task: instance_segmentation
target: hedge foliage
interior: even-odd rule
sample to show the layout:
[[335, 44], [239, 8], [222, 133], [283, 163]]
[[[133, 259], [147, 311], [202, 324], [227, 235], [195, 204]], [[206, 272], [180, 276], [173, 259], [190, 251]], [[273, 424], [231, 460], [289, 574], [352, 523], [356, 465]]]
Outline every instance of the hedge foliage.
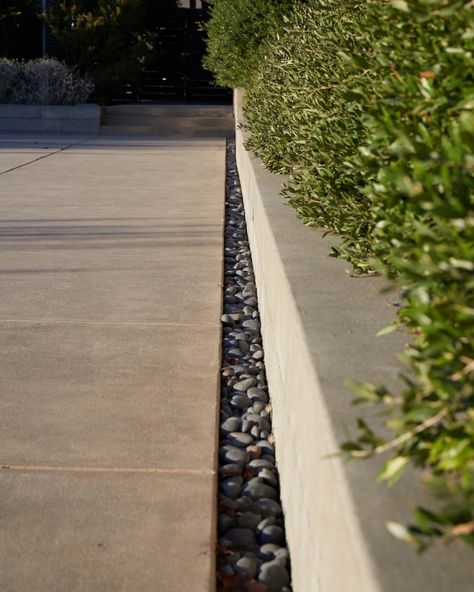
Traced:
[[397, 320], [381, 334], [403, 325], [414, 339], [403, 355], [408, 367], [404, 390], [394, 393], [381, 386], [357, 385], [358, 403], [378, 404], [388, 412], [387, 424], [394, 432], [393, 439], [386, 441], [359, 419], [359, 437], [343, 446], [354, 457], [389, 454], [378, 479], [393, 482], [411, 462], [422, 469], [421, 475], [444, 499], [433, 508], [417, 508], [412, 526], [390, 525], [393, 534], [421, 548], [436, 538], [457, 538], [474, 544], [474, 162], [474, 3], [463, 0], [310, 0], [297, 6], [262, 44], [260, 64], [246, 84], [245, 116], [251, 136], [247, 147], [260, 156], [270, 170], [291, 176], [284, 193], [304, 222], [340, 235], [343, 240], [334, 253], [353, 263], [355, 273], [382, 273], [404, 292]]
[[216, 81], [219, 85], [232, 87], [247, 86], [263, 55], [264, 43], [279, 24], [283, 15], [290, 13], [293, 6], [298, 3], [298, 0], [280, 0], [276, 2], [265, 0], [210, 0], [211, 10], [211, 18], [207, 25], [208, 35], [208, 50], [204, 62], [206, 67], [215, 73]]

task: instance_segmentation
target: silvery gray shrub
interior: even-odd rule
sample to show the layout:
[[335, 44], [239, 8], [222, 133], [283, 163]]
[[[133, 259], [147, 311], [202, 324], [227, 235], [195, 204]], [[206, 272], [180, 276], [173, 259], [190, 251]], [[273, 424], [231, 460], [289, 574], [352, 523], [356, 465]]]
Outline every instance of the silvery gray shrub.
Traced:
[[75, 70], [53, 58], [42, 58], [29, 61], [20, 61], [0, 58], [0, 103], [60, 105], [71, 105], [86, 102], [93, 90], [94, 86], [93, 82], [86, 78], [81, 78]]
[[15, 61], [5, 58], [0, 58], [0, 103], [9, 102], [8, 98], [12, 88], [15, 86], [15, 82], [19, 74], [19, 63]]

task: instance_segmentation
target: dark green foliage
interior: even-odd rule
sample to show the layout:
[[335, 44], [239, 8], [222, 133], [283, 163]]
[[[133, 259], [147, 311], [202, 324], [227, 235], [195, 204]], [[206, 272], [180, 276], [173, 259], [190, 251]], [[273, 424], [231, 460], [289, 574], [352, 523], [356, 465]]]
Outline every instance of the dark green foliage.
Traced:
[[[373, 67], [371, 35], [359, 33], [367, 27], [368, 16], [365, 2], [330, 0], [325, 2], [310, 2], [309, 6], [301, 6], [284, 24], [283, 28], [268, 41], [266, 54], [247, 92], [244, 110], [251, 136], [247, 147], [260, 156], [268, 168], [275, 172], [289, 174], [292, 178], [285, 195], [306, 224], [320, 227], [344, 236], [344, 245], [351, 248], [350, 258], [360, 272], [367, 268], [367, 255], [370, 251], [368, 200], [359, 189], [363, 183], [365, 172], [351, 160], [366, 133], [361, 119], [370, 101], [374, 100], [373, 89], [379, 71]], [[339, 253], [349, 258], [346, 248], [340, 248]]]
[[174, 12], [177, 0], [165, 0], [155, 3], [150, 0], [59, 0], [58, 4], [51, 7], [45, 17], [60, 45], [59, 57], [67, 63], [76, 66], [81, 73], [89, 75], [95, 82], [97, 100], [105, 104], [118, 93], [123, 85], [137, 83], [147, 58], [154, 47], [156, 36], [156, 28]]
[[251, 79], [242, 68], [247, 86], [245, 113], [251, 136], [247, 146], [273, 171], [291, 175], [285, 195], [305, 223], [339, 234], [343, 239], [335, 254], [353, 262], [355, 273], [382, 273], [404, 292], [404, 300], [392, 327], [403, 326], [413, 338], [403, 355], [409, 369], [402, 392], [390, 393], [385, 388], [358, 384], [359, 403], [378, 404], [388, 412], [387, 425], [394, 431], [393, 440], [385, 441], [365, 423], [359, 420], [359, 437], [343, 446], [355, 458], [381, 453], [390, 455], [379, 475], [379, 480], [395, 481], [410, 462], [421, 468], [422, 476], [444, 500], [436, 509], [417, 508], [413, 527], [390, 524], [391, 533], [421, 548], [434, 537], [459, 538], [474, 543], [474, 140], [474, 4], [465, 0], [373, 0], [369, 1], [309, 0], [306, 6], [300, 5], [260, 46], [261, 63], [257, 70], [250, 60]]
[[378, 63], [387, 74], [377, 86], [377, 101], [370, 104], [365, 118], [366, 138], [360, 149], [360, 167], [374, 179], [364, 185], [364, 193], [370, 201], [374, 227], [372, 234], [376, 268], [405, 288], [405, 305], [399, 310], [398, 321], [415, 337], [403, 356], [414, 371], [414, 378], [407, 382], [400, 411], [393, 411], [391, 424], [398, 436], [409, 435], [406, 439], [391, 446], [392, 458], [408, 458], [426, 470], [427, 480], [450, 496], [444, 511], [433, 514], [420, 512], [416, 515], [418, 528], [412, 533], [419, 544], [423, 544], [423, 536], [460, 536], [474, 543], [474, 180], [473, 176], [474, 162], [474, 9], [463, 1], [419, 0], [393, 3], [396, 7], [380, 6], [374, 11], [372, 29], [378, 33], [375, 48]]
[[205, 66], [214, 73], [218, 84], [231, 87], [246, 86], [258, 65], [262, 55], [261, 46], [272, 31], [279, 27], [283, 16], [291, 11], [292, 6], [299, 0], [281, 0], [277, 1], [267, 0], [210, 0], [212, 17], [207, 25], [208, 35], [208, 51], [205, 61]]
[[27, 59], [39, 57], [41, 50], [41, 39], [42, 35], [41, 24], [39, 17], [41, 6], [41, 0], [1, 0], [0, 5], [0, 57], [23, 59]]

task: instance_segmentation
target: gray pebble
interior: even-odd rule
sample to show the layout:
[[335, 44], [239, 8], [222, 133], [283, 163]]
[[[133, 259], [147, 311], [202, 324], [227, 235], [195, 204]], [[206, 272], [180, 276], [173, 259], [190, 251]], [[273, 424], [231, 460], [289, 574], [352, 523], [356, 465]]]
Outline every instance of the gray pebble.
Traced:
[[244, 419], [242, 421], [241, 431], [245, 433], [249, 433], [252, 427], [253, 427], [251, 423]]
[[250, 529], [242, 528], [234, 528], [229, 530], [225, 534], [225, 538], [233, 543], [237, 548], [250, 549], [255, 548], [256, 542], [254, 533]]
[[248, 341], [248, 339], [247, 335], [243, 332], [236, 332], [234, 336], [237, 341]]
[[239, 431], [242, 421], [240, 417], [230, 417], [224, 421], [221, 426], [221, 431], [226, 434], [233, 432]]
[[256, 558], [248, 557], [241, 557], [235, 564], [234, 568], [236, 573], [241, 573], [249, 575], [251, 578], [255, 578], [257, 573], [258, 566], [258, 562]]
[[248, 319], [250, 320], [245, 320], [242, 324], [242, 326], [252, 331], [259, 331], [260, 329], [260, 323], [258, 320], [254, 319]]
[[254, 502], [248, 497], [239, 497], [236, 501], [236, 502], [238, 506], [238, 511], [241, 512], [249, 511], [253, 511], [253, 504]]
[[249, 422], [253, 425], [259, 425], [261, 421], [261, 418], [259, 414], [256, 414], [251, 411], [246, 413], [243, 419], [244, 420]]
[[272, 487], [266, 484], [258, 478], [253, 478], [246, 483], [242, 489], [242, 496], [249, 496], [254, 499], [267, 498], [274, 500], [278, 498], [276, 490]]
[[254, 400], [252, 405], [253, 409], [256, 414], [259, 414], [261, 410], [265, 409], [265, 404], [263, 401], [255, 400]]
[[273, 463], [272, 463], [267, 460], [259, 459], [254, 459], [249, 462], [248, 466], [252, 468], [258, 468], [263, 467], [270, 468], [274, 468], [274, 467]]
[[[234, 395], [231, 400], [230, 403], [233, 407], [235, 407], [243, 409], [248, 407], [252, 404], [251, 403], [250, 399], [245, 395]], [[244, 430], [242, 429], [242, 431], [246, 431]]]
[[269, 399], [268, 394], [265, 390], [255, 387], [251, 387], [253, 388], [248, 389], [247, 394], [251, 399], [255, 399], [260, 400], [265, 403], [267, 403]]
[[278, 502], [273, 499], [266, 498], [262, 498], [255, 501], [258, 508], [258, 512], [263, 516], [279, 516], [282, 514], [282, 510], [281, 506]]
[[220, 451], [222, 460], [228, 463], [245, 464], [249, 461], [249, 456], [247, 452], [236, 447], [231, 445], [227, 445], [222, 447]]
[[261, 521], [261, 517], [258, 515], [251, 512], [245, 512], [240, 516], [239, 516], [237, 521], [240, 528], [249, 528], [254, 530]]
[[264, 453], [274, 455], [274, 446], [267, 440], [260, 440], [260, 441], [256, 443], [256, 445], [262, 448], [262, 453]]
[[258, 427], [258, 426], [255, 425], [251, 428], [250, 433], [253, 437], [258, 438], [260, 437], [260, 431]]
[[254, 443], [254, 438], [249, 434], [244, 433], [240, 432], [233, 432], [228, 435], [228, 439], [231, 444], [240, 448], [245, 448], [250, 445]]
[[245, 353], [249, 351], [249, 346], [247, 342], [245, 341], [239, 341], [238, 344], [239, 347], [242, 352], [246, 352]]
[[246, 392], [249, 388], [253, 387], [257, 382], [255, 378], [251, 377], [252, 378], [247, 378], [236, 383], [233, 388], [238, 391], [242, 392]]
[[223, 478], [229, 477], [230, 476], [234, 476], [242, 473], [242, 465], [232, 463], [228, 464], [224, 464], [220, 467], [219, 471]]
[[260, 547], [258, 551], [258, 556], [262, 558], [264, 562], [268, 562], [272, 561], [275, 557], [275, 553], [282, 548], [277, 545], [273, 544], [265, 544]]
[[240, 349], [236, 348], [232, 348], [226, 352], [226, 355], [229, 357], [240, 357], [242, 356], [242, 352]]
[[[226, 479], [221, 482], [221, 490], [223, 494], [232, 499], [236, 499], [239, 495], [243, 484], [243, 480], [242, 477], [231, 477], [233, 478]], [[272, 541], [265, 541], [268, 542], [274, 542]]]
[[263, 350], [260, 349], [260, 350], [254, 352], [252, 356], [253, 359], [257, 361], [258, 361], [264, 358], [264, 354]]
[[258, 477], [264, 481], [266, 483], [274, 487], [278, 486], [278, 481], [274, 474], [267, 468], [262, 468], [264, 469], [260, 469], [258, 473]]
[[268, 585], [268, 592], [280, 592], [281, 588], [289, 584], [290, 578], [288, 571], [283, 567], [276, 563], [271, 562], [262, 564], [258, 578], [262, 582]]
[[[264, 519], [257, 525], [256, 530], [257, 534], [260, 535], [264, 528], [268, 526], [275, 525], [277, 518], [273, 516], [269, 516]], [[276, 544], [278, 543], [273, 543]]]
[[277, 560], [281, 562], [284, 562], [284, 564], [287, 564], [289, 560], [289, 552], [287, 548], [286, 547], [282, 547], [274, 552], [275, 560]]
[[223, 323], [229, 325], [234, 325], [234, 319], [228, 314], [223, 314], [221, 317], [222, 324]]
[[279, 545], [281, 546], [285, 544], [285, 539], [284, 532], [282, 528], [276, 525], [269, 525], [262, 530], [259, 535], [259, 542], [262, 544], [270, 543]]
[[[245, 421], [249, 422], [251, 426], [256, 425], [262, 430], [269, 431], [270, 427], [269, 421], [265, 418], [263, 418], [258, 414], [250, 412], [245, 415]], [[268, 449], [262, 444], [258, 445], [262, 448], [262, 452], [272, 452], [273, 454], [273, 449]], [[265, 440], [260, 440], [260, 442], [268, 442]]]

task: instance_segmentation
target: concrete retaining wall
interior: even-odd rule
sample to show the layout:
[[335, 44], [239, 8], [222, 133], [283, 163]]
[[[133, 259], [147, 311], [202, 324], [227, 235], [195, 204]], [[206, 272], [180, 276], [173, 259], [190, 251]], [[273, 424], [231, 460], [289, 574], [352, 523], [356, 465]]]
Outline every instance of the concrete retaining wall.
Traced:
[[[295, 592], [467, 592], [472, 590], [474, 567], [471, 550], [458, 542], [446, 548], [435, 548], [420, 557], [409, 547], [393, 538], [384, 527], [388, 520], [405, 521], [410, 519], [412, 506], [419, 503], [428, 505], [433, 502], [410, 473], [391, 489], [373, 482], [381, 459], [347, 463], [340, 457], [328, 458], [348, 436], [360, 411], [349, 405], [353, 394], [343, 385], [347, 379], [394, 384], [399, 370], [395, 356], [403, 347], [405, 336], [397, 333], [377, 340], [374, 335], [395, 315], [396, 293], [383, 298], [379, 292], [382, 283], [380, 278], [350, 278], [347, 263], [329, 257], [330, 243], [320, 232], [304, 227], [278, 194], [285, 179], [265, 171], [259, 160], [251, 157], [244, 147], [245, 133], [237, 128], [237, 157], [258, 289], [268, 378], [273, 402], [277, 458], [281, 476], [283, 501]], [[241, 122], [241, 93], [236, 91], [236, 124]]]
[[0, 131], [17, 132], [40, 132], [63, 133], [99, 133], [102, 109], [96, 104], [87, 104], [70, 106], [54, 105], [20, 105], [0, 104]]

